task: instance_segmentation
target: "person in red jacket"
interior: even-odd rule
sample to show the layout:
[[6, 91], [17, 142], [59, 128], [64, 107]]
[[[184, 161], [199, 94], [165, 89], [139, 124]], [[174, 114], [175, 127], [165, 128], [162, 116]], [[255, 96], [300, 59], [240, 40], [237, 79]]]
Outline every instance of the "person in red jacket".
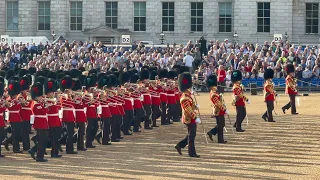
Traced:
[[209, 75], [207, 79], [207, 85], [210, 90], [210, 99], [212, 103], [213, 107], [213, 111], [214, 115], [216, 118], [216, 123], [217, 125], [207, 133], [207, 134], [212, 142], [213, 140], [212, 135], [214, 135], [218, 134], [218, 143], [225, 143], [228, 141], [224, 141], [223, 131], [224, 129], [225, 123], [225, 119], [224, 115], [225, 115], [227, 110], [223, 101], [222, 96], [221, 97], [218, 91], [217, 93], [217, 76], [215, 75]]
[[286, 81], [286, 86], [285, 93], [289, 95], [290, 101], [289, 103], [282, 107], [282, 110], [285, 115], [285, 111], [291, 108], [291, 113], [292, 115], [296, 115], [298, 114], [296, 111], [295, 98], [298, 92], [297, 87], [296, 80], [295, 82], [294, 76], [295, 70], [293, 65], [291, 64], [287, 64], [286, 69], [287, 74]]
[[150, 77], [149, 78], [152, 82], [150, 84], [149, 91], [151, 92], [151, 96], [152, 106], [151, 105], [152, 111], [151, 119], [152, 121], [152, 127], [158, 127], [156, 121], [160, 116], [161, 118], [161, 112], [160, 108], [161, 102], [159, 93], [157, 91], [157, 84], [156, 80], [157, 72], [154, 70], [153, 69], [150, 73]]
[[59, 117], [59, 111], [61, 108], [61, 106], [57, 105], [57, 101], [54, 97], [54, 94], [57, 90], [57, 85], [56, 80], [50, 78], [49, 77], [47, 81], [44, 85], [44, 88], [46, 96], [45, 103], [48, 109], [47, 116], [48, 117], [49, 135], [51, 143], [51, 149], [52, 147], [51, 153], [51, 157], [54, 158], [59, 158], [63, 155], [59, 155], [59, 150], [61, 146], [58, 141], [61, 136], [61, 131], [62, 125], [61, 121]]
[[[4, 92], [4, 83], [2, 82], [0, 82], [0, 103], [1, 101], [0, 108], [0, 144], [2, 143], [5, 137], [5, 127], [6, 127], [5, 123], [4, 118], [3, 116], [6, 109], [5, 104], [4, 105], [5, 101], [5, 100], [3, 96]], [[0, 158], [3, 158], [4, 156], [1, 152], [1, 145], [0, 147]]]
[[64, 92], [66, 96], [62, 96], [60, 100], [61, 101], [62, 109], [62, 121], [65, 125], [67, 130], [66, 139], [66, 153], [69, 154], [76, 154], [79, 152], [75, 151], [74, 152], [73, 138], [75, 126], [75, 121], [74, 104], [73, 100], [71, 96], [72, 80], [72, 79], [69, 75], [65, 75], [60, 81], [60, 88], [61, 92]]
[[94, 99], [95, 92], [94, 94], [93, 89], [96, 86], [97, 78], [96, 74], [89, 74], [86, 78], [84, 82], [84, 84], [86, 87], [87, 91], [85, 95], [84, 103], [86, 104], [87, 110], [86, 115], [87, 113], [87, 121], [88, 123], [86, 131], [86, 148], [94, 148], [96, 147], [92, 144], [97, 133], [98, 129], [98, 115], [97, 113], [98, 101]]
[[161, 125], [169, 125], [171, 120], [167, 119], [167, 103], [168, 103], [167, 99], [167, 95], [165, 89], [166, 88], [161, 86], [165, 84], [165, 79], [166, 79], [168, 75], [168, 71], [167, 69], [163, 69], [159, 71], [158, 79], [159, 78], [161, 82], [162, 83], [158, 85], [157, 90], [160, 95], [161, 105]]
[[20, 97], [22, 101], [21, 106], [22, 104], [22, 107], [20, 111], [20, 116], [22, 120], [23, 134], [22, 139], [23, 145], [23, 149], [24, 151], [28, 151], [30, 148], [30, 140], [29, 136], [30, 132], [30, 125], [31, 127], [30, 120], [30, 116], [32, 115], [32, 111], [31, 109], [32, 105], [32, 101], [29, 98], [28, 92], [32, 81], [29, 77], [25, 75], [20, 80], [20, 87], [21, 93]]
[[74, 91], [73, 95], [75, 112], [75, 121], [78, 128], [78, 130], [75, 135], [77, 140], [77, 150], [80, 151], [85, 151], [87, 150], [84, 145], [85, 127], [87, 120], [85, 109], [87, 106], [84, 102], [82, 98], [82, 92], [81, 94], [82, 89], [82, 85], [80, 80], [77, 78], [73, 78], [72, 81], [72, 91]]
[[178, 74], [177, 70], [173, 70], [168, 72], [167, 91], [166, 89], [167, 97], [168, 109], [167, 114], [167, 118], [171, 123], [170, 119], [171, 120], [174, 122], [178, 122], [180, 121], [178, 117], [178, 113], [177, 104], [175, 92], [175, 79], [178, 75]]
[[145, 111], [144, 122], [144, 129], [154, 129], [150, 126], [151, 122], [151, 113], [152, 115], [151, 108], [151, 96], [147, 86], [148, 86], [149, 74], [149, 70], [147, 69], [142, 69], [140, 72], [140, 77], [139, 79], [141, 83], [140, 85], [142, 90], [141, 89], [141, 94], [143, 107]]
[[271, 69], [266, 69], [266, 70], [264, 73], [264, 77], [265, 81], [264, 86], [264, 96], [267, 107], [267, 111], [262, 115], [262, 118], [266, 121], [271, 122], [275, 122], [273, 118], [272, 112], [274, 109], [274, 104], [276, 93], [274, 89], [274, 85], [272, 81], [272, 80], [274, 76], [274, 71]]
[[[47, 146], [48, 138], [48, 130], [49, 128], [47, 114], [48, 110], [44, 101], [43, 96], [43, 85], [38, 82], [36, 82], [31, 88], [31, 96], [35, 103], [34, 104], [32, 108], [33, 114], [33, 119], [31, 119], [30, 123], [33, 124], [33, 128], [37, 131], [37, 143], [28, 151], [32, 157], [34, 159], [38, 162], [47, 162], [48, 160], [44, 158], [45, 150]], [[35, 152], [37, 152], [37, 156], [35, 158]]]
[[224, 89], [226, 85], [226, 72], [223, 65], [220, 65], [218, 70], [217, 72], [218, 78], [217, 76], [218, 84], [218, 92], [220, 93], [224, 93]]
[[22, 139], [22, 121], [19, 112], [21, 108], [21, 105], [18, 99], [20, 92], [20, 87], [19, 78], [17, 77], [13, 77], [9, 80], [8, 85], [8, 93], [10, 97], [10, 99], [7, 108], [9, 114], [9, 118], [8, 122], [11, 124], [12, 132], [12, 136], [13, 152], [16, 153], [23, 153], [21, 152], [19, 143]]
[[130, 81], [130, 77], [128, 72], [122, 72], [119, 77], [119, 82], [122, 87], [120, 88], [124, 89], [123, 99], [124, 101], [124, 106], [125, 114], [122, 127], [124, 135], [132, 135], [131, 130], [132, 132], [131, 126], [131, 122], [132, 122], [134, 118], [134, 114], [133, 101], [130, 97], [130, 93], [126, 90], [129, 86], [128, 82]]
[[236, 118], [236, 122], [234, 126], [236, 127], [236, 131], [239, 132], [244, 132], [241, 125], [243, 121], [246, 116], [246, 110], [245, 103], [246, 101], [249, 105], [250, 102], [248, 98], [244, 96], [243, 92], [243, 88], [241, 82], [242, 78], [242, 74], [241, 71], [237, 70], [236, 70], [232, 72], [231, 77], [231, 81], [234, 83], [233, 88], [233, 93], [234, 99], [232, 103], [233, 106], [236, 106], [237, 115]]

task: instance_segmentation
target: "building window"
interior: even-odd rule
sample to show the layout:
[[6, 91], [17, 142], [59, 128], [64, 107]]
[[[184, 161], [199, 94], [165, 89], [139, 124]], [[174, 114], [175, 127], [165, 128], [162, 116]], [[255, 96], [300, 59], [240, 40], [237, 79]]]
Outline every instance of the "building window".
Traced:
[[268, 2], [259, 2], [257, 6], [259, 7], [258, 8], [257, 14], [258, 12], [257, 21], [257, 32], [270, 32], [270, 3]]
[[82, 2], [70, 2], [70, 30], [75, 31], [82, 31]]
[[201, 2], [191, 2], [191, 31], [194, 32], [202, 32], [203, 30], [203, 3]]
[[232, 32], [232, 3], [226, 3], [223, 2], [219, 3], [219, 32]]
[[106, 26], [116, 29], [117, 29], [118, 20], [117, 16], [118, 18], [118, 2], [106, 2]]
[[318, 33], [319, 25], [318, 27], [319, 19], [319, 4], [317, 3], [306, 3], [306, 33], [313, 33], [317, 34]]
[[146, 31], [146, 2], [134, 2], [134, 31]]
[[174, 31], [174, 2], [162, 2], [162, 31]]
[[18, 6], [18, 1], [8, 1], [7, 4], [7, 30], [12, 31], [18, 31], [19, 29], [18, 24], [19, 26], [18, 20], [19, 18], [18, 9], [19, 11]]
[[50, 30], [50, 1], [39, 1], [38, 4], [38, 30]]

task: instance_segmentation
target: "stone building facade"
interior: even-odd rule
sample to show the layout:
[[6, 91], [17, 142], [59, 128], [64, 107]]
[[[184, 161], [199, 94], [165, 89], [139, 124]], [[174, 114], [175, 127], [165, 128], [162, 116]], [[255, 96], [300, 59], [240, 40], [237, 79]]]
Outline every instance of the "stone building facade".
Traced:
[[233, 42], [235, 31], [238, 36], [236, 40], [240, 43], [245, 42], [257, 42], [270, 41], [274, 38], [274, 34], [287, 34], [287, 39], [296, 44], [319, 44], [320, 39], [319, 32], [319, 0], [109, 0], [0, 0], [0, 35], [19, 36], [45, 36], [51, 40], [53, 32], [58, 36], [62, 36], [70, 40], [88, 40], [92, 41], [101, 40], [106, 43], [120, 44], [122, 35], [130, 35], [130, 41], [153, 41], [155, 45], [161, 42], [160, 33], [164, 32], [164, 43], [184, 43], [188, 40], [195, 40], [203, 36], [207, 39], [223, 40], [227, 38]]

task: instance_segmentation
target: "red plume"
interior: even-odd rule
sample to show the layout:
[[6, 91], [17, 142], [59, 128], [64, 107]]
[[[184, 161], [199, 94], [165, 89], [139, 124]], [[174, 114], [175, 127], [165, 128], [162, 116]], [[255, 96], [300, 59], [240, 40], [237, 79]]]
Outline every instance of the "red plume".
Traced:
[[50, 80], [48, 83], [48, 89], [51, 89], [53, 85], [53, 84]]
[[72, 81], [72, 87], [76, 86], [75, 85], [75, 81]]
[[65, 86], [66, 86], [67, 82], [66, 80], [62, 80], [62, 85]]
[[20, 82], [20, 86], [24, 86], [25, 84], [25, 80], [21, 80]]
[[34, 87], [33, 90], [34, 92], [38, 94], [39, 90], [38, 91], [38, 87]]
[[9, 88], [12, 92], [13, 88], [13, 84], [10, 84], [9, 87]]
[[184, 85], [188, 84], [188, 80], [187, 79], [183, 79], [182, 82]]

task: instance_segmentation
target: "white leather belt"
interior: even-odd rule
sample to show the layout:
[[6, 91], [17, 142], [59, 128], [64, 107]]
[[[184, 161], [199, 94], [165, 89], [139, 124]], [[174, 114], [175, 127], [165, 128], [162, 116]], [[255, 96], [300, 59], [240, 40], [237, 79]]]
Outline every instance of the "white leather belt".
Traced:
[[35, 118], [47, 118], [47, 116], [45, 115], [34, 115]]
[[0, 113], [0, 116], [3, 116], [3, 113]]
[[175, 94], [167, 94], [167, 96], [175, 96]]
[[10, 113], [19, 113], [21, 111], [7, 111]]
[[59, 116], [59, 113], [55, 113], [57, 114], [47, 114], [47, 116]]
[[67, 111], [73, 111], [75, 109], [69, 108], [63, 108], [60, 110]]
[[76, 112], [84, 112], [84, 109], [75, 109]]
[[27, 110], [33, 110], [30, 108], [23, 107], [20, 109]]
[[101, 105], [101, 107], [108, 108], [110, 106], [108, 105]]
[[153, 97], [160, 98], [160, 96], [152, 95], [150, 96]]

